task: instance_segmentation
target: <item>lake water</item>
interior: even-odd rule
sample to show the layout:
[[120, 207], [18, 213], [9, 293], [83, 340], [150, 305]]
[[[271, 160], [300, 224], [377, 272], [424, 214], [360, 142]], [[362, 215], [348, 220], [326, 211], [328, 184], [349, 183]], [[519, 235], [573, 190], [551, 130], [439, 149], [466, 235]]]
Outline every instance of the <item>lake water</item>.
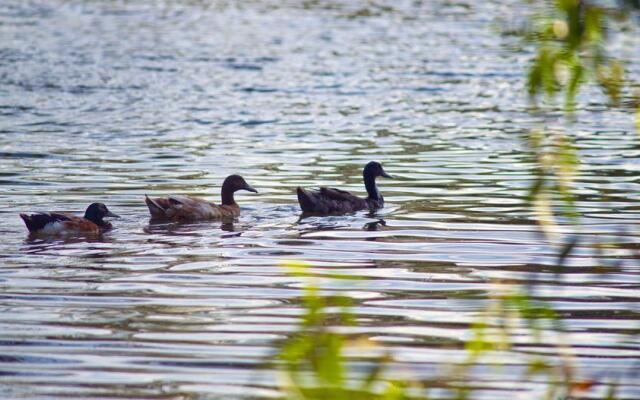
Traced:
[[[578, 245], [559, 274], [554, 268], [558, 252], [540, 236], [525, 200], [531, 181], [531, 157], [523, 148], [522, 133], [542, 122], [528, 112], [523, 76], [530, 55], [514, 37], [500, 35], [498, 29], [522, 24], [522, 2], [514, 1], [286, 2], [128, 1], [4, 1], [0, 5], [0, 394], [1, 398], [232, 398], [273, 396], [278, 383], [265, 361], [275, 350], [274, 343], [295, 330], [303, 281], [286, 273], [282, 260], [303, 260], [320, 274], [339, 273], [368, 279], [322, 282], [330, 290], [344, 291], [354, 298], [359, 325], [351, 331], [365, 333], [396, 356], [394, 373], [419, 379], [430, 379], [466, 357], [463, 343], [496, 283], [535, 284], [534, 297], [548, 301], [562, 314], [578, 375], [587, 379], [618, 381], [620, 398], [639, 398], [640, 329], [640, 237], [640, 154], [631, 107], [611, 109], [596, 89], [583, 92], [573, 132], [577, 137], [583, 163], [577, 189], [583, 220]], [[260, 193], [239, 192], [242, 217], [232, 223], [177, 225], [150, 225], [143, 195], [192, 194], [219, 200], [219, 184], [227, 174], [241, 173]], [[396, 179], [379, 180], [387, 205], [378, 213], [301, 219], [295, 195], [296, 186], [333, 185], [364, 194], [360, 168], [370, 160], [379, 160]], [[18, 212], [64, 210], [80, 212], [97, 200], [124, 218], [115, 221], [116, 229], [97, 240], [29, 240]], [[513, 350], [498, 357], [505, 365], [475, 370], [476, 396], [487, 398], [542, 397], [544, 377], [521, 378], [532, 354], [554, 363], [554, 346], [531, 344], [520, 335]], [[615, 39], [611, 49], [630, 60], [630, 75], [640, 78], [640, 46], [632, 39]], [[598, 254], [589, 246], [595, 242], [618, 245]], [[560, 112], [546, 119], [547, 126], [563, 126]], [[603, 395], [603, 386], [590, 395]]]

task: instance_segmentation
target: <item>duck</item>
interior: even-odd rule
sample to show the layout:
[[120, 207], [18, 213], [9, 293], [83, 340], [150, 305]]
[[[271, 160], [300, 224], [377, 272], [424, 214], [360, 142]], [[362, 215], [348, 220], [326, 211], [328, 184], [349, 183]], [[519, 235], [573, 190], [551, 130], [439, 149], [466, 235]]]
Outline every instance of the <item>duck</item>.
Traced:
[[298, 187], [297, 192], [298, 201], [303, 212], [308, 213], [323, 214], [347, 213], [365, 209], [375, 210], [384, 207], [384, 200], [376, 185], [376, 177], [392, 178], [392, 176], [386, 173], [380, 163], [375, 161], [371, 161], [363, 168], [363, 176], [365, 185], [368, 195], [365, 199], [354, 195], [349, 192], [335, 188], [321, 187], [317, 190], [311, 190]]
[[163, 198], [151, 198], [145, 195], [145, 202], [153, 219], [169, 220], [174, 221], [199, 221], [228, 218], [234, 218], [240, 216], [240, 208], [234, 199], [234, 193], [239, 190], [244, 190], [255, 193], [259, 192], [247, 183], [243, 177], [239, 175], [230, 175], [224, 181], [221, 190], [221, 204], [219, 205], [201, 198], [188, 196], [174, 195]]
[[104, 221], [104, 217], [121, 218], [112, 212], [102, 203], [92, 203], [87, 208], [83, 217], [74, 216], [66, 213], [56, 212], [43, 212], [31, 214], [27, 214], [21, 213], [20, 216], [31, 234], [54, 235], [95, 234], [99, 234], [112, 228], [111, 223]]

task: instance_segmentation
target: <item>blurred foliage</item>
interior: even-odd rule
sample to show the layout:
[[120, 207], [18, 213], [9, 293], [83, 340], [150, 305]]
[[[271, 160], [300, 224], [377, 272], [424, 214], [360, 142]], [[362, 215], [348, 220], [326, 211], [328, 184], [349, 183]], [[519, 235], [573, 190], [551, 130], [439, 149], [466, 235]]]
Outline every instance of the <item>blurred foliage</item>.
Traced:
[[[542, 375], [546, 377], [545, 396], [533, 392], [531, 398], [566, 399], [587, 394], [598, 382], [578, 378], [569, 347], [564, 345], [562, 321], [549, 304], [535, 299], [528, 293], [508, 285], [497, 285], [490, 293], [487, 305], [472, 324], [470, 337], [462, 344], [467, 358], [461, 363], [449, 365], [442, 375], [421, 383], [408, 379], [388, 379], [388, 373], [394, 362], [393, 355], [379, 347], [367, 337], [348, 335], [340, 328], [356, 326], [355, 316], [351, 310], [353, 300], [343, 295], [323, 295], [313, 277], [302, 263], [287, 263], [291, 275], [306, 278], [302, 301], [303, 313], [296, 331], [280, 345], [275, 361], [280, 374], [280, 388], [289, 400], [428, 400], [430, 387], [442, 389], [438, 397], [460, 400], [473, 398], [475, 383], [473, 369], [479, 366], [486, 368], [504, 362], [504, 351], [518, 351], [515, 347], [523, 342], [555, 349], [552, 355], [538, 356], [532, 354], [520, 353], [526, 360], [526, 367], [521, 380], [525, 382]], [[615, 386], [609, 386], [610, 399], [616, 399]], [[341, 279], [334, 274], [333, 279]]]
[[615, 6], [606, 7], [599, 2], [583, 0], [547, 0], [543, 1], [528, 1], [536, 12], [531, 21], [532, 27], [525, 36], [536, 46], [536, 54], [528, 73], [528, 91], [535, 104], [542, 94], [551, 100], [560, 93], [564, 93], [564, 106], [566, 111], [570, 112], [574, 110], [576, 97], [583, 82], [595, 81], [615, 106], [619, 104], [625, 77], [623, 61], [608, 57], [606, 50], [607, 42], [612, 23], [617, 22], [621, 23], [628, 18], [633, 10], [640, 9], [640, 1], [617, 1]]
[[573, 190], [574, 183], [579, 167], [579, 158], [573, 142], [570, 137], [559, 132], [552, 134], [534, 130], [528, 133], [527, 141], [528, 147], [535, 157], [534, 170], [535, 178], [529, 192], [528, 199], [533, 209], [536, 219], [545, 235], [553, 242], [558, 242], [561, 238], [561, 231], [556, 216], [564, 217], [564, 222], [577, 224], [579, 220], [579, 215]]
[[[304, 264], [296, 263], [285, 264], [292, 276], [307, 278], [302, 299], [303, 314], [296, 332], [280, 347], [277, 359], [281, 374], [281, 385], [288, 399], [305, 400], [357, 400], [361, 399], [390, 400], [404, 400], [422, 398], [410, 395], [409, 392], [417, 387], [413, 382], [385, 379], [384, 372], [391, 359], [389, 354], [374, 355], [367, 356], [367, 353], [375, 353], [375, 343], [365, 338], [357, 338], [351, 339], [337, 330], [342, 327], [355, 325], [355, 317], [350, 308], [352, 302], [349, 297], [338, 295], [329, 296], [321, 294], [313, 278], [308, 272]], [[349, 369], [345, 354], [349, 350], [356, 350], [360, 357], [367, 359], [369, 367], [367, 371], [359, 373]]]
[[[462, 382], [473, 383], [473, 378], [468, 373], [474, 366], [488, 364], [490, 360], [481, 361], [483, 357], [489, 358], [495, 353], [493, 364], [499, 365], [506, 362], [504, 358], [504, 351], [517, 351], [515, 341], [524, 342], [528, 344], [550, 346], [555, 349], [554, 356], [557, 360], [551, 361], [548, 357], [529, 355], [526, 361], [526, 369], [520, 381], [526, 382], [537, 376], [545, 376], [547, 384], [544, 396], [537, 393], [531, 398], [551, 399], [568, 399], [578, 395], [584, 395], [596, 385], [595, 381], [580, 379], [576, 376], [573, 357], [568, 346], [564, 345], [564, 328], [559, 316], [549, 303], [534, 299], [530, 294], [511, 285], [499, 284], [490, 293], [490, 302], [471, 326], [472, 336], [465, 344], [468, 360], [451, 374]], [[458, 400], [471, 399], [472, 392], [462, 384], [457, 390], [454, 398]], [[615, 391], [611, 394], [615, 397]]]
[[[624, 31], [635, 11], [640, 10], [640, 0], [620, 0], [616, 2], [604, 2], [592, 0], [554, 0], [534, 1], [528, 0], [531, 9], [530, 28], [525, 34], [526, 39], [535, 47], [535, 56], [531, 62], [527, 77], [528, 92], [533, 103], [538, 106], [541, 98], [551, 101], [562, 95], [564, 99], [564, 109], [569, 120], [573, 117], [577, 95], [584, 84], [593, 83], [598, 85], [614, 106], [620, 105], [625, 83], [625, 70], [623, 61], [610, 57], [606, 52], [614, 26], [619, 31]], [[579, 165], [579, 157], [571, 133], [541, 129], [529, 132], [526, 141], [536, 160], [533, 171], [535, 178], [530, 190], [529, 199], [536, 219], [548, 239], [557, 244], [562, 238], [559, 220], [575, 225], [579, 223], [579, 211], [573, 189]], [[636, 117], [636, 125], [640, 134], [640, 108]]]
[[[344, 295], [323, 295], [303, 264], [288, 264], [292, 275], [308, 278], [302, 300], [304, 313], [296, 330], [279, 348], [276, 360], [281, 379], [281, 388], [289, 400], [428, 399], [428, 387], [443, 389], [437, 398], [471, 399], [474, 394], [474, 367], [504, 364], [505, 352], [516, 352], [526, 360], [526, 368], [521, 380], [526, 383], [536, 376], [544, 375], [546, 384], [545, 393], [532, 393], [532, 399], [568, 399], [594, 396], [592, 388], [606, 383], [578, 377], [570, 347], [565, 344], [564, 329], [560, 316], [549, 304], [535, 299], [529, 291], [509, 285], [500, 285], [490, 292], [488, 304], [470, 327], [470, 337], [463, 343], [467, 359], [461, 363], [452, 363], [444, 374], [421, 384], [408, 380], [394, 380], [387, 377], [394, 360], [391, 354], [382, 350], [366, 337], [352, 337], [340, 329], [356, 326], [355, 315], [351, 312], [352, 300]], [[633, 11], [640, 9], [640, 0], [621, 0], [607, 6], [595, 1], [579, 0], [527, 1], [535, 11], [530, 30], [525, 36], [537, 49], [528, 73], [528, 91], [534, 104], [538, 104], [541, 96], [550, 101], [563, 94], [565, 115], [572, 116], [580, 88], [587, 83], [596, 83], [614, 106], [620, 104], [625, 82], [625, 70], [623, 61], [608, 56], [606, 51], [612, 23], [625, 21]], [[559, 131], [541, 129], [528, 132], [526, 141], [534, 159], [534, 181], [528, 196], [537, 220], [547, 237], [560, 243], [562, 224], [579, 224], [579, 210], [573, 188], [579, 168], [579, 157], [572, 136]], [[544, 355], [517, 351], [522, 342], [555, 350]], [[560, 266], [576, 245], [576, 240], [569, 240], [560, 250], [558, 261]], [[614, 383], [607, 386], [606, 399], [615, 399], [617, 387]], [[354, 368], [355, 358], [347, 354], [357, 354], [359, 369]], [[640, 109], [635, 122], [640, 133]]]

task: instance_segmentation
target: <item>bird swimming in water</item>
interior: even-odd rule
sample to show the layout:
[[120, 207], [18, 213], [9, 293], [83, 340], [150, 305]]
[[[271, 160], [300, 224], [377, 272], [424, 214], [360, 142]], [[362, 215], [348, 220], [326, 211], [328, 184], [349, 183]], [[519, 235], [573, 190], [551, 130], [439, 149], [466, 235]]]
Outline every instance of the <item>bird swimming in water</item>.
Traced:
[[240, 215], [240, 208], [234, 199], [234, 193], [239, 190], [246, 190], [251, 192], [258, 193], [256, 189], [251, 186], [240, 175], [230, 175], [224, 181], [221, 190], [221, 204], [219, 205], [201, 198], [186, 196], [174, 195], [163, 198], [151, 198], [145, 195], [145, 202], [149, 209], [152, 218], [175, 221], [200, 221], [236, 217]]
[[104, 221], [104, 217], [119, 218], [119, 216], [108, 210], [104, 204], [100, 203], [94, 203], [89, 205], [83, 217], [80, 217], [60, 212], [46, 212], [30, 214], [19, 214], [31, 234], [53, 235], [92, 234], [98, 234], [103, 232], [112, 228], [111, 223]]
[[384, 200], [376, 185], [376, 178], [380, 177], [393, 178], [385, 172], [382, 166], [379, 162], [371, 161], [364, 167], [363, 174], [364, 181], [368, 196], [365, 198], [358, 197], [346, 191], [334, 188], [321, 187], [317, 190], [311, 190], [298, 187], [297, 192], [298, 201], [303, 212], [309, 213], [322, 214], [347, 213], [365, 209], [377, 209], [384, 206]]

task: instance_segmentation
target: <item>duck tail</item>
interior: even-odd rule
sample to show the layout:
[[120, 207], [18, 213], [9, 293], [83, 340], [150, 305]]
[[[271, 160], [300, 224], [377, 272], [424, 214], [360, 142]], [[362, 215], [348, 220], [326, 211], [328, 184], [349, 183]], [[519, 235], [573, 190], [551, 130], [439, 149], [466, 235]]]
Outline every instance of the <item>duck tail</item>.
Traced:
[[33, 232], [37, 229], [34, 224], [30, 216], [26, 214], [22, 213], [20, 214], [19, 214], [21, 218], [24, 222], [27, 228], [30, 232]]
[[38, 213], [29, 215], [21, 213], [20, 216], [24, 222], [28, 230], [33, 233], [45, 228], [46, 225], [61, 220], [47, 213]]
[[297, 187], [297, 193], [298, 201], [303, 212], [304, 211], [310, 212], [314, 210], [314, 203], [312, 195], [310, 192], [300, 187]]
[[156, 202], [145, 194], [145, 202], [149, 210], [152, 217], [164, 217], [165, 215], [165, 210]]

